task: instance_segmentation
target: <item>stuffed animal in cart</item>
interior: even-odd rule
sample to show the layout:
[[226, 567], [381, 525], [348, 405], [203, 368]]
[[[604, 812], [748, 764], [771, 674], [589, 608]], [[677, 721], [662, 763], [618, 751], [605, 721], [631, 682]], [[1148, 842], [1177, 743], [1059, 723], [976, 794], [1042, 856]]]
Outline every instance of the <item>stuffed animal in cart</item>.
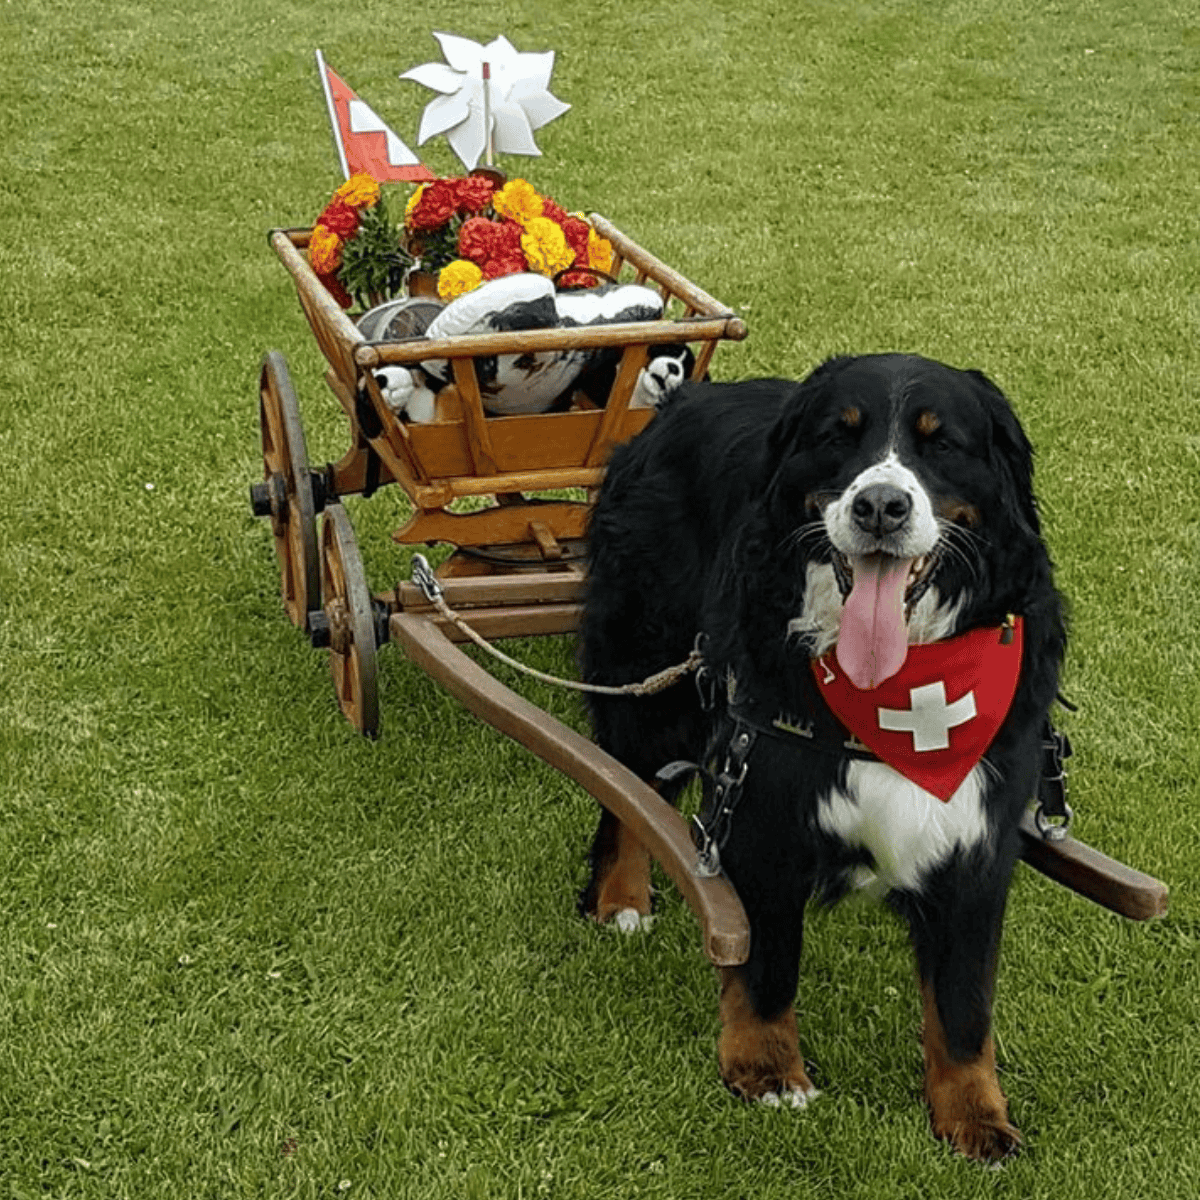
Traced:
[[[493, 280], [451, 302], [432, 319], [423, 335], [431, 339], [488, 333], [656, 320], [663, 314], [663, 300], [658, 293], [639, 285], [611, 284], [592, 289], [557, 292], [552, 281], [536, 274], [517, 274]], [[615, 376], [621, 350], [582, 349], [481, 357], [475, 360], [484, 408], [492, 415], [542, 413], [566, 406], [563, 402], [577, 387], [597, 405], [604, 405]], [[424, 360], [417, 369], [391, 365], [372, 372], [386, 402], [400, 417], [419, 424], [437, 419], [437, 394], [452, 381], [448, 360]], [[695, 357], [686, 345], [652, 347], [650, 362], [640, 374], [630, 407], [658, 408], [689, 373]], [[359, 322], [366, 331], [378, 324], [368, 312]]]

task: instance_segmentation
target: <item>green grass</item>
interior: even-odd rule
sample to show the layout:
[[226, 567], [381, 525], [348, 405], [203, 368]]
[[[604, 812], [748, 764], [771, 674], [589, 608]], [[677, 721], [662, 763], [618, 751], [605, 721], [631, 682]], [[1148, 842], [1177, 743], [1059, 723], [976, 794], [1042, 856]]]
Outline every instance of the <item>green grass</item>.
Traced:
[[[1178, 1197], [1200, 1170], [1195, 1066], [1200, 1050], [1197, 577], [1198, 258], [1194, 219], [1200, 31], [1181, 3], [782, 3], [406, 4], [246, 6], [208, 0], [184, 7], [15, 0], [4, 9], [7, 61], [0, 88], [6, 384], [0, 406], [0, 664], [0, 929], [0, 1198], [200, 1197]], [[594, 807], [578, 788], [471, 718], [390, 647], [380, 657], [384, 739], [367, 744], [337, 715], [324, 662], [283, 619], [268, 529], [249, 515], [245, 486], [260, 473], [255, 388], [262, 353], [282, 348], [297, 384], [313, 461], [340, 457], [347, 430], [286, 277], [264, 242], [268, 227], [309, 222], [338, 180], [311, 52], [317, 47], [408, 138], [429, 93], [395, 76], [438, 55], [433, 29], [559, 51], [552, 90], [575, 107], [538, 136], [545, 158], [504, 163], [571, 207], [598, 209], [748, 318], [751, 339], [719, 351], [717, 375], [802, 374], [832, 351], [913, 350], [984, 369], [1011, 395], [1036, 445], [1046, 529], [1074, 615], [1067, 671], [1079, 836], [1170, 883], [1171, 915], [1131, 926], [1022, 868], [1012, 896], [996, 1013], [1002, 1072], [1027, 1151], [997, 1174], [960, 1161], [930, 1138], [919, 1095], [918, 1006], [902, 931], [881, 910], [856, 902], [813, 918], [800, 995], [802, 1045], [825, 1095], [803, 1116], [739, 1106], [717, 1082], [715, 988], [692, 917], [668, 886], [654, 933], [624, 942], [574, 916]], [[382, 589], [406, 571], [389, 537], [402, 503], [390, 489], [350, 505], [373, 583]], [[571, 671], [570, 642], [556, 638], [519, 646], [538, 665]], [[576, 702], [530, 686], [531, 699], [578, 723]], [[441, 143], [427, 148], [436, 169], [455, 168]]]

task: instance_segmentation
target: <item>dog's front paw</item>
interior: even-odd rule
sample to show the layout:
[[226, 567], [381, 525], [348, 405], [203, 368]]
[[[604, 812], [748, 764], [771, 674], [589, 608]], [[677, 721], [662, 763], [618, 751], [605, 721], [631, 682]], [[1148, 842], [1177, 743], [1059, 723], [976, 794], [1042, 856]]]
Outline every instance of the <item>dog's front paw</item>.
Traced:
[[614, 914], [610, 923], [620, 932], [627, 935], [647, 931], [652, 927], [654, 918], [652, 914], [643, 914], [635, 908], [630, 907], [621, 909]]
[[727, 1087], [740, 1098], [773, 1107], [803, 1108], [820, 1094], [809, 1078], [798, 1054], [780, 1053], [781, 1047], [777, 1045], [760, 1045], [747, 1055], [745, 1046], [733, 1049], [723, 1037], [720, 1057], [722, 1078]]
[[940, 1118], [935, 1114], [932, 1123], [934, 1135], [951, 1143], [954, 1149], [968, 1158], [985, 1162], [995, 1162], [1017, 1153], [1022, 1141], [1020, 1133], [1003, 1112], [994, 1111], [985, 1113], [963, 1114]]
[[929, 1108], [933, 1133], [968, 1158], [984, 1161], [996, 1161], [1014, 1153], [1021, 1144], [1021, 1135], [1008, 1119], [1008, 1105], [997, 1076], [994, 1046], [991, 1036], [986, 1037], [976, 1055], [955, 1057], [950, 1054], [944, 1029], [932, 989], [923, 985], [924, 1010], [923, 1035], [925, 1058], [925, 1095]]
[[757, 1098], [759, 1102], [769, 1107], [789, 1107], [795, 1109], [803, 1109], [821, 1093], [809, 1082], [805, 1085], [798, 1084], [785, 1088], [780, 1092], [768, 1091]]
[[772, 1106], [804, 1107], [819, 1094], [807, 1074], [799, 1051], [794, 1011], [790, 1006], [774, 1018], [766, 1019], [757, 1014], [745, 984], [735, 969], [725, 969], [722, 973], [721, 1008], [722, 1027], [718, 1047], [718, 1057], [722, 1079], [730, 1090], [740, 1097]]

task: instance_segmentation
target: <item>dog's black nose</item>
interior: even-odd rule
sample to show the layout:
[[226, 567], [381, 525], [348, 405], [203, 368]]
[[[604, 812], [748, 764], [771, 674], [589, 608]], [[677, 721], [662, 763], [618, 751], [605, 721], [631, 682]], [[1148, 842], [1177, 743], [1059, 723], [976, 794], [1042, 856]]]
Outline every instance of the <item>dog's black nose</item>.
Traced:
[[853, 500], [851, 510], [853, 521], [864, 532], [877, 536], [893, 533], [906, 523], [912, 511], [912, 501], [908, 494], [889, 484], [874, 484], [863, 489]]

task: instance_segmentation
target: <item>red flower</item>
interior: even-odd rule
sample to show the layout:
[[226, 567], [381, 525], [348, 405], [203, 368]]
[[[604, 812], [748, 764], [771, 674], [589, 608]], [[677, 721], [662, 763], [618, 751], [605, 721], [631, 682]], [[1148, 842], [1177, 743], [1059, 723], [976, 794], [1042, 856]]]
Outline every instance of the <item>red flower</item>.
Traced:
[[409, 226], [415, 230], [435, 230], [447, 223], [458, 211], [454, 180], [438, 179], [429, 184], [421, 193], [417, 203], [408, 215]]
[[505, 251], [491, 258], [481, 266], [485, 279], [492, 279], [512, 274], [528, 271], [527, 263], [523, 252], [518, 248], [516, 252]]
[[481, 264], [494, 255], [499, 242], [502, 228], [500, 224], [483, 217], [471, 217], [463, 223], [459, 231], [458, 242], [458, 251], [462, 258]]
[[548, 197], [542, 197], [543, 203], [543, 209], [541, 215], [550, 219], [561, 226], [565, 226], [565, 222], [569, 219], [566, 211], [555, 202]]
[[466, 213], [478, 213], [489, 205], [495, 188], [495, 182], [491, 177], [478, 175], [464, 177], [453, 181], [453, 190], [458, 211]]
[[359, 215], [357, 210], [343, 199], [336, 196], [318, 218], [316, 223], [323, 225], [333, 233], [344, 240], [351, 238], [357, 233], [359, 226]]
[[[588, 246], [591, 227], [587, 221], [579, 217], [566, 216], [561, 224], [569, 247], [573, 251], [575, 264], [587, 264], [589, 260]], [[562, 276], [559, 281], [560, 286], [567, 288], [596, 286], [597, 280], [595, 276], [585, 271], [573, 270]]]
[[499, 230], [496, 240], [496, 253], [523, 253], [521, 242], [524, 231], [520, 224], [512, 220], [506, 220], [499, 224]]
[[478, 217], [468, 219], [460, 229], [458, 245], [460, 256], [483, 266], [491, 259], [523, 258], [521, 239], [523, 231], [520, 225], [511, 220], [497, 221]]
[[588, 251], [589, 236], [591, 228], [588, 222], [581, 218], [568, 216], [561, 223], [568, 245], [574, 253], [576, 263], [587, 263], [589, 258]]

